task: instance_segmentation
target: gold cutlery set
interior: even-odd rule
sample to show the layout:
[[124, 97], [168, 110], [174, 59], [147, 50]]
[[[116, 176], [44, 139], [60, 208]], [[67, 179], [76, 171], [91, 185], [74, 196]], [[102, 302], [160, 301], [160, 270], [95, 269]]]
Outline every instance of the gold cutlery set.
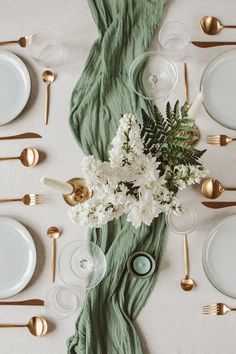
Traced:
[[[221, 182], [216, 179], [212, 178], [206, 178], [201, 185], [201, 194], [209, 199], [215, 199], [219, 197], [222, 193], [229, 191], [236, 191], [236, 188], [228, 187], [223, 186]], [[211, 35], [215, 35], [219, 33], [222, 29], [226, 28], [236, 29], [236, 25], [223, 25], [220, 20], [212, 16], [204, 16], [200, 22], [200, 26], [204, 33]], [[226, 304], [222, 303], [214, 303], [202, 307], [202, 314], [207, 315], [224, 315], [231, 311], [236, 311], [236, 308], [229, 308]], [[211, 145], [223, 147], [236, 140], [236, 138], [230, 137], [226, 135], [221, 134], [215, 135], [206, 135], [206, 143]], [[209, 48], [219, 46], [232, 45], [236, 45], [236, 41], [192, 41], [191, 43], [196, 46], [202, 48]], [[236, 206], [236, 202], [232, 201], [203, 201], [202, 204], [209, 208], [218, 209], [227, 207]]]
[[[39, 337], [46, 335], [48, 328], [48, 324], [45, 318], [38, 316], [33, 316], [27, 324], [0, 324], [0, 328], [28, 328], [29, 332], [34, 336]], [[27, 147], [21, 152], [19, 156], [0, 157], [0, 161], [15, 160], [19, 160], [24, 167], [31, 168], [35, 167], [40, 162], [40, 153], [35, 147]], [[42, 73], [42, 81], [46, 84], [45, 107], [44, 120], [46, 125], [48, 125], [50, 102], [50, 87], [56, 76], [52, 71], [47, 70]], [[27, 206], [34, 206], [42, 202], [42, 196], [34, 193], [26, 194], [22, 198], [0, 199], [0, 203], [20, 202]], [[59, 229], [55, 227], [52, 227], [48, 229], [47, 235], [52, 239], [52, 282], [55, 283], [56, 265], [56, 240], [60, 235]], [[0, 301], [0, 306], [45, 306], [45, 301], [40, 299], [27, 299], [29, 300], [13, 301]], [[0, 136], [0, 140], [32, 139], [38, 138], [42, 138], [42, 136], [33, 132], [27, 132], [18, 134], [6, 136]], [[31, 36], [20, 37], [18, 40], [12, 40], [0, 42], [0, 46], [16, 44], [23, 48], [29, 46], [32, 42]]]
[[[215, 35], [220, 32], [223, 28], [236, 28], [236, 26], [234, 25], [224, 25], [216, 18], [212, 16], [205, 16], [201, 19], [200, 23], [201, 29], [202, 27], [203, 32], [209, 35]], [[232, 45], [236, 45], [235, 41], [224, 42], [226, 41], [191, 41], [192, 44], [198, 47], [203, 48], [208, 48], [217, 46]]]

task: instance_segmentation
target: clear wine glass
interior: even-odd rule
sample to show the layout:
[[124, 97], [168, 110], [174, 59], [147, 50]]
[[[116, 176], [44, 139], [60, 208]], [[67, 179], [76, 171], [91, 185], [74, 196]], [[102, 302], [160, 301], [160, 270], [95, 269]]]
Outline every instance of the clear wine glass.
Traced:
[[142, 54], [135, 58], [133, 62], [130, 67], [129, 74], [129, 78], [130, 84], [135, 93], [139, 95], [147, 100], [164, 100], [169, 96], [176, 86], [178, 78], [178, 71], [176, 66], [174, 62], [166, 56], [155, 51], [151, 51]]
[[161, 51], [168, 56], [174, 60], [178, 61], [182, 59], [187, 55], [187, 51], [190, 43], [190, 31], [186, 25], [178, 21], [172, 21], [164, 24], [160, 29], [158, 37], [160, 45]]
[[57, 66], [61, 64], [63, 59], [62, 49], [58, 41], [52, 31], [48, 29], [40, 29], [27, 36], [27, 42], [29, 43], [26, 48], [30, 56], [41, 66], [47, 68], [52, 68]]
[[103, 278], [105, 274], [106, 270], [106, 258], [104, 254], [100, 248], [95, 244], [89, 241], [78, 240], [69, 243], [62, 249], [59, 260], [59, 270], [60, 276], [64, 283], [70, 287], [75, 288], [80, 288], [89, 289], [96, 286]]
[[78, 293], [71, 289], [67, 287], [62, 286], [58, 286], [50, 289], [46, 296], [45, 301], [45, 308], [47, 314], [58, 319], [64, 319], [72, 315], [82, 305], [84, 297], [82, 293]]

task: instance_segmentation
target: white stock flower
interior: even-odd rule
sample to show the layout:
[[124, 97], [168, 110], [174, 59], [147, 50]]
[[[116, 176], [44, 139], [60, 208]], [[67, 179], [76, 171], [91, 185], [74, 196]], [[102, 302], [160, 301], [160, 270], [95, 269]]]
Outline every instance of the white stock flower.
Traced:
[[93, 192], [91, 199], [72, 208], [69, 213], [72, 220], [81, 224], [96, 228], [101, 226], [114, 219], [119, 218], [123, 213], [127, 214], [127, 219], [136, 229], [143, 223], [150, 226], [154, 218], [158, 217], [162, 212], [168, 213], [172, 210], [179, 213], [182, 209], [182, 205], [177, 201], [173, 192], [167, 188], [167, 183], [170, 178], [172, 183], [177, 189], [181, 190], [194, 183], [199, 183], [200, 179], [206, 175], [206, 168], [202, 165], [197, 166], [187, 165], [178, 165], [173, 168], [167, 165], [164, 175], [160, 176], [160, 172], [159, 168], [161, 163], [149, 153], [144, 153], [144, 146], [141, 136], [141, 129], [134, 115], [130, 114], [126, 114], [121, 118], [117, 132], [111, 143], [112, 148], [109, 153], [109, 162], [104, 162], [97, 160], [92, 156], [85, 157], [82, 166], [87, 185]]

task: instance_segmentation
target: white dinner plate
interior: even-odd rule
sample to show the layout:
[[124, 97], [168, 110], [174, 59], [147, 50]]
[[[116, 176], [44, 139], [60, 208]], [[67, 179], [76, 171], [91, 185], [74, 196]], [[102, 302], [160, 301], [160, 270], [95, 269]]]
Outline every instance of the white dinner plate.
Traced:
[[10, 52], [4, 50], [0, 50], [0, 125], [6, 124], [18, 116], [25, 106], [28, 100], [30, 94], [31, 86], [30, 76], [28, 71], [25, 65], [21, 59], [14, 54]]
[[201, 89], [203, 92], [205, 109], [212, 118], [225, 127], [232, 129], [236, 129], [236, 81], [236, 48], [222, 53], [214, 58], [207, 66], [203, 74], [201, 82]]
[[35, 245], [31, 236], [25, 227], [14, 219], [4, 217], [0, 217], [0, 299], [6, 298], [14, 295], [20, 292], [29, 282], [34, 272], [36, 264], [36, 252]]
[[203, 248], [202, 258], [203, 264], [204, 269], [207, 276], [212, 285], [221, 292], [229, 297], [236, 298], [236, 214], [225, 218], [212, 229], [205, 242]]

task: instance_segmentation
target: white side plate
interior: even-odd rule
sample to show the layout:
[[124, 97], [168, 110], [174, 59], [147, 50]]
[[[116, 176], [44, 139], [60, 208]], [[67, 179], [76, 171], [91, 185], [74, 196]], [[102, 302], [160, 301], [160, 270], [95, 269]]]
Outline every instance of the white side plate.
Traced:
[[28, 100], [30, 94], [31, 86], [30, 76], [28, 71], [25, 65], [19, 57], [12, 53], [4, 50], [0, 50], [0, 125], [6, 124], [18, 116], [25, 106]]
[[236, 298], [236, 215], [232, 215], [225, 218], [218, 224], [212, 229], [210, 233], [206, 239], [203, 247], [202, 256], [203, 266], [206, 274], [209, 280], [215, 288], [224, 294], [232, 298]]
[[23, 225], [11, 218], [0, 217], [0, 299], [6, 298], [14, 295], [20, 292], [29, 282], [34, 272], [36, 264], [36, 251], [34, 242], [30, 234]]
[[206, 110], [211, 117], [219, 123], [224, 126], [231, 129], [236, 129], [236, 110], [235, 106], [236, 100], [235, 88], [236, 82], [236, 48], [222, 53], [214, 58], [207, 66], [203, 74], [200, 86], [204, 96], [204, 105]]

